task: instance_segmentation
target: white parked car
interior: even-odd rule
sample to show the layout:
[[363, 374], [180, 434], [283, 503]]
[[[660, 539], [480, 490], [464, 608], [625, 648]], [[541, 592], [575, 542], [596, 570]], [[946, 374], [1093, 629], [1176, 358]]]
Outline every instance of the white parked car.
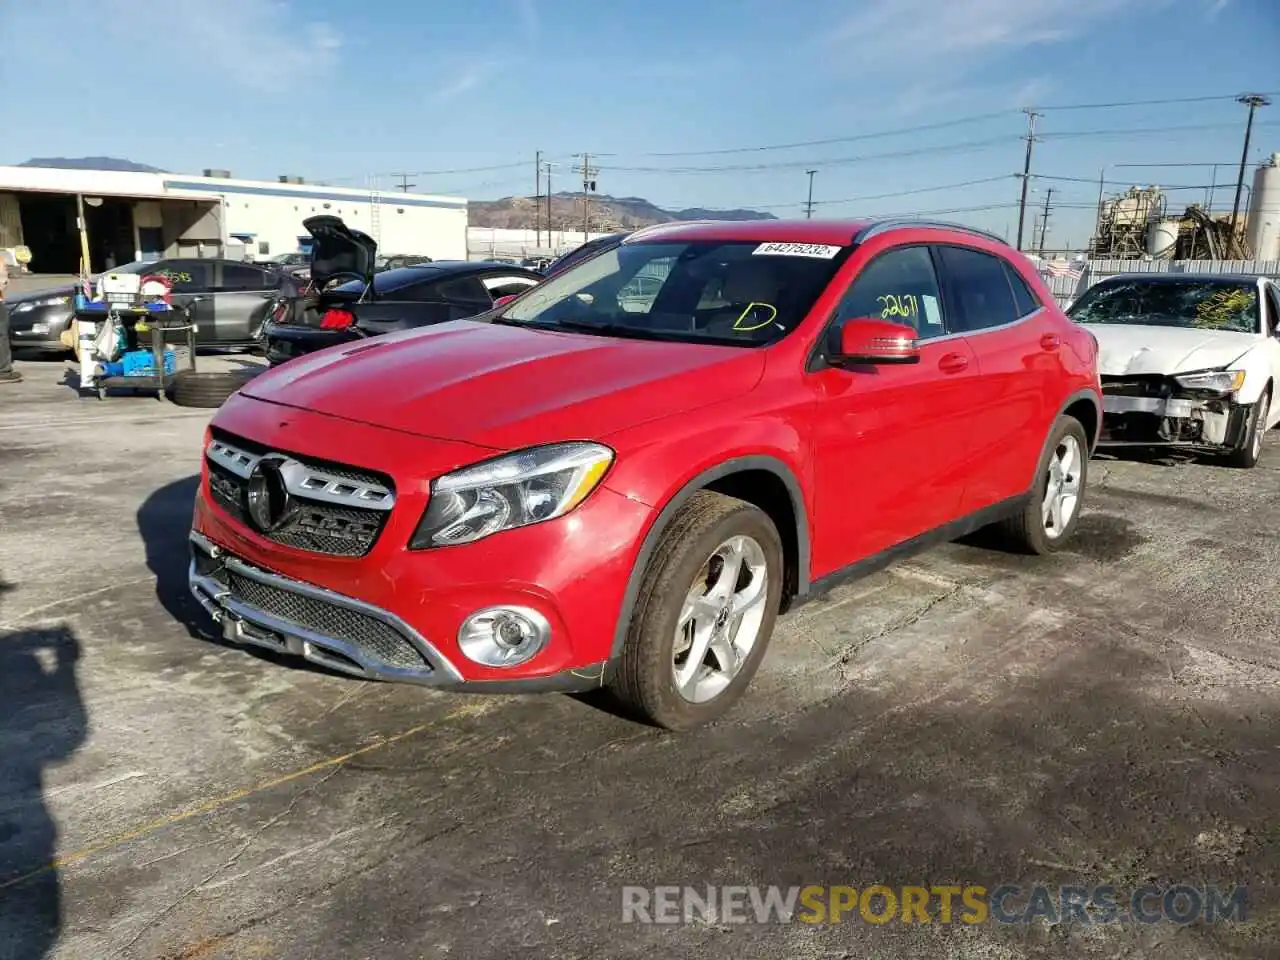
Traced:
[[1252, 467], [1258, 462], [1265, 432], [1280, 421], [1280, 403], [1275, 394], [1280, 381], [1280, 284], [1264, 277], [1190, 274], [1129, 274], [1108, 278], [1089, 288], [1066, 312], [1094, 335], [1100, 346], [1099, 366], [1104, 398], [1103, 434], [1100, 445], [1175, 446], [1222, 454], [1235, 466]]

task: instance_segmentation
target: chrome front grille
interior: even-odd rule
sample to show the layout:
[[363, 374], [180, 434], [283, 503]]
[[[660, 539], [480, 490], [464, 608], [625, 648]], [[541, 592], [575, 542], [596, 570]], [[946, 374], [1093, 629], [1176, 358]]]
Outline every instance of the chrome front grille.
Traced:
[[[357, 557], [367, 554], [377, 540], [395, 502], [394, 486], [389, 478], [347, 466], [325, 463], [280, 451], [273, 451], [217, 430], [207, 449], [210, 493], [215, 502], [239, 522], [275, 542], [301, 550], [329, 555]], [[284, 500], [272, 507], [279, 510], [278, 522], [260, 524], [250, 508], [250, 489], [262, 481], [269, 468]]]
[[427, 666], [425, 659], [414, 648], [411, 643], [386, 622], [351, 609], [258, 581], [231, 571], [227, 578], [231, 596], [250, 607], [297, 625], [311, 632], [346, 641], [365, 655], [394, 668], [420, 670]]

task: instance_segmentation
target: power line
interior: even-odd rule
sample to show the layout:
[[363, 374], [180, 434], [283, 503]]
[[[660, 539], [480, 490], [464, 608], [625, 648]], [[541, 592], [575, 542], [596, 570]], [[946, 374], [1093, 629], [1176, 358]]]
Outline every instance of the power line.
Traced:
[[[1068, 139], [1080, 137], [1103, 136], [1111, 135], [1138, 136], [1155, 133], [1214, 130], [1223, 129], [1237, 129], [1237, 124], [1221, 123], [1213, 124], [1193, 124], [1158, 127], [1120, 128], [1093, 130], [1052, 132], [1042, 134], [1043, 139]], [[1255, 127], [1280, 125], [1280, 122], [1255, 123]]]
[[658, 152], [627, 154], [622, 156], [662, 158], [727, 155], [804, 148], [856, 142], [962, 126], [1013, 115], [1018, 111], [1005, 110], [964, 117], [942, 122], [903, 127], [841, 137], [786, 143], [695, 151]]
[[953, 153], [1011, 143], [1020, 138], [1012, 135], [980, 140], [856, 156], [849, 156], [818, 160], [784, 161], [773, 163], [749, 165], [728, 165], [689, 167], [641, 167], [611, 166], [610, 170], [616, 172], [653, 173], [672, 175], [707, 174], [751, 172], [786, 169], [804, 169], [810, 166], [837, 166], [882, 159], [894, 159], [938, 153]]
[[[1219, 101], [1236, 101], [1241, 94], [1230, 94], [1207, 96], [1123, 101], [1103, 103], [1066, 104], [1038, 106], [1034, 109], [1042, 111], [1062, 111], [1117, 108], [1137, 106], [1184, 104]], [[1262, 95], [1280, 95], [1280, 92], [1262, 93]]]

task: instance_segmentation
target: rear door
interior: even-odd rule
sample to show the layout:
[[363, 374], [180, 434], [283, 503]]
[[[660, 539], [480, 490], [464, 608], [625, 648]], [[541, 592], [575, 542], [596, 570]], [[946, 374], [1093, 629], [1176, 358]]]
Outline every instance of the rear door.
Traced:
[[279, 292], [282, 278], [276, 273], [250, 264], [231, 261], [210, 261], [215, 264], [213, 287], [211, 291], [214, 305], [214, 339], [219, 342], [249, 342], [262, 326], [269, 308]]
[[950, 314], [975, 352], [978, 376], [972, 402], [964, 469], [969, 478], [963, 502], [963, 512], [968, 514], [1027, 492], [1067, 377], [1060, 353], [1063, 346], [1050, 314], [1012, 265], [996, 254], [961, 245], [941, 245], [937, 247]]
[[858, 271], [838, 307], [833, 327], [867, 318], [885, 319], [914, 326], [920, 337], [920, 363], [841, 368], [821, 367], [812, 374], [817, 397], [814, 424], [814, 463], [816, 490], [813, 560], [816, 575], [823, 576], [957, 519], [964, 491], [966, 455], [977, 373], [976, 363], [966, 338], [953, 332], [941, 292], [934, 258], [927, 244], [894, 247], [874, 257]]

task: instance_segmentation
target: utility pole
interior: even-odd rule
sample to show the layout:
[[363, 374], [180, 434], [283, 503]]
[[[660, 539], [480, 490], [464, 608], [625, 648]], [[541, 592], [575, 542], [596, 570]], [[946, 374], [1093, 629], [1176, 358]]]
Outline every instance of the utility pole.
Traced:
[[1031, 165], [1033, 152], [1035, 124], [1036, 119], [1042, 115], [1028, 108], [1023, 111], [1028, 116], [1028, 132], [1024, 138], [1027, 143], [1022, 181], [1017, 233], [1017, 248], [1021, 252], [1024, 230], [1025, 213]]
[[541, 243], [541, 151], [537, 151], [535, 155], [535, 249], [540, 249]]
[[811, 218], [813, 205], [813, 178], [817, 171], [812, 169], [806, 171], [808, 178], [808, 198], [806, 204], [806, 219]]
[[408, 183], [408, 179], [411, 174], [403, 173], [395, 173], [390, 175], [401, 180], [399, 188], [403, 192], [407, 193], [411, 187], [416, 187], [416, 184], [412, 184]]
[[589, 234], [590, 206], [589, 194], [596, 191], [596, 178], [598, 171], [590, 166], [588, 154], [583, 153], [581, 172], [583, 179], [583, 241], [587, 242]]
[[1046, 191], [1044, 206], [1040, 221], [1040, 228], [1041, 232], [1039, 246], [1038, 250], [1040, 258], [1043, 259], [1045, 248], [1048, 222], [1050, 213], [1050, 205], [1052, 194], [1055, 190], [1051, 185]]
[[552, 192], [551, 181], [552, 163], [548, 161], [543, 164], [546, 174], [546, 187], [547, 191], [546, 206], [546, 223], [548, 247], [554, 249], [554, 242], [552, 236], [553, 227], [552, 224]]
[[1230, 241], [1235, 244], [1237, 220], [1254, 118], [1257, 107], [1270, 105], [1270, 101], [1267, 97], [1256, 94], [1247, 94], [1237, 98], [1237, 102], [1247, 105], [1249, 109], [1248, 117], [1235, 194], [1230, 221]]

